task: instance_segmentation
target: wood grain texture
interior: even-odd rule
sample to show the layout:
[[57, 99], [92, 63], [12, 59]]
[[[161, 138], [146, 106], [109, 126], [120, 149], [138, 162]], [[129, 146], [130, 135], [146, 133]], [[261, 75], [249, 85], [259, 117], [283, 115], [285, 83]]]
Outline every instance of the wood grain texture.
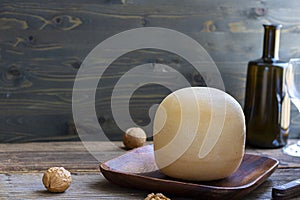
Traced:
[[[98, 160], [90, 154], [81, 142], [73, 142], [69, 141], [67, 142], [42, 142], [24, 143], [4, 144], [0, 144], [0, 173], [19, 172], [42, 171], [52, 166], [63, 166], [73, 172], [86, 171], [99, 171], [99, 162], [105, 162], [111, 159], [126, 153], [122, 142], [88, 142], [87, 144], [93, 149], [93, 153], [101, 160]], [[279, 169], [292, 168], [299, 168], [300, 164], [296, 158], [283, 154], [281, 149], [273, 149], [269, 150], [261, 149], [254, 149], [247, 146], [246, 152], [251, 154], [265, 156], [273, 157], [279, 160]], [[289, 143], [296, 142], [292, 138]], [[151, 145], [151, 142], [146, 143]]]
[[[89, 199], [144, 199], [148, 193], [161, 191], [145, 191], [119, 187], [108, 182], [101, 174], [98, 167], [99, 162], [95, 159], [86, 151], [81, 142], [51, 142], [47, 143], [33, 143], [11, 144], [0, 144], [0, 199]], [[245, 152], [254, 154], [272, 157], [282, 161], [289, 162], [288, 166], [281, 162], [279, 168], [261, 185], [243, 199], [249, 200], [266, 199], [271, 199], [271, 189], [273, 186], [283, 184], [298, 178], [300, 172], [298, 159], [287, 156], [282, 153], [280, 149], [276, 150], [265, 150], [251, 149], [247, 148]], [[71, 171], [73, 180], [69, 189], [64, 193], [57, 194], [47, 193], [42, 183], [42, 177], [44, 170], [53, 166], [62, 166]], [[101, 160], [106, 161], [125, 153], [123, 149], [115, 147], [122, 147], [121, 142], [115, 142], [116, 146], [106, 142], [98, 143]], [[183, 198], [165, 194], [172, 199], [177, 200], [192, 198]], [[294, 140], [289, 142], [296, 142]]]
[[[0, 195], [2, 199], [79, 199], [116, 199], [125, 200], [129, 199], [138, 200], [144, 199], [150, 192], [160, 192], [158, 191], [144, 191], [119, 187], [110, 183], [98, 172], [82, 172], [72, 173], [72, 178], [73, 180], [69, 189], [65, 193], [57, 194], [48, 193], [42, 184], [42, 173], [32, 172], [28, 173], [12, 173], [0, 174], [0, 187], [1, 185]], [[275, 173], [260, 186], [244, 198], [242, 199], [248, 200], [271, 199], [271, 188], [276, 185], [282, 184], [295, 179], [295, 175], [300, 173], [299, 169], [290, 170], [286, 169], [279, 169], [274, 172]], [[174, 196], [165, 194], [168, 197], [175, 200], [191, 200], [195, 198], [187, 198]]]
[[[145, 198], [149, 192], [119, 187], [111, 184], [99, 173], [93, 172], [95, 173], [72, 173], [72, 182], [70, 188], [65, 193], [57, 194], [52, 194], [47, 192], [42, 184], [42, 173], [23, 173], [25, 174], [16, 173], [0, 174], [1, 187], [0, 194], [2, 199], [38, 199], [42, 198], [53, 199], [100, 199], [119, 199], [123, 200], [128, 199], [140, 200]], [[270, 187], [275, 183], [268, 179], [264, 184], [248, 196], [244, 199], [270, 199], [271, 195]], [[281, 175], [279, 175], [279, 171], [271, 177], [275, 179], [279, 179], [276, 183], [280, 182], [280, 177], [284, 176], [292, 178], [293, 174], [284, 172], [284, 170], [280, 170]], [[189, 198], [172, 197], [173, 200], [185, 199]]]
[[[243, 106], [247, 61], [260, 57], [262, 46], [263, 29], [261, 23], [281, 23], [284, 27], [282, 35], [280, 54], [283, 59], [300, 56], [299, 23], [300, 15], [298, 11], [300, 6], [296, 0], [290, 0], [286, 3], [276, 0], [271, 2], [256, 0], [249, 2], [241, 2], [237, 0], [231, 0], [224, 2], [220, 0], [204, 1], [188, 0], [167, 2], [169, 1], [121, 0], [89, 0], [84, 2], [67, 0], [63, 2], [56, 0], [43, 3], [36, 0], [29, 0], [25, 2], [20, 0], [13, 1], [3, 0], [0, 4], [0, 142], [40, 141], [55, 140], [78, 140], [74, 126], [72, 114], [72, 88], [77, 71], [87, 54], [99, 43], [111, 36], [128, 29], [142, 27], [161, 27], [173, 29], [186, 34], [200, 43], [212, 57], [221, 73], [227, 92], [233, 95]], [[120, 140], [122, 132], [113, 119], [110, 107], [110, 96], [115, 84], [122, 74], [131, 67], [145, 63], [163, 63], [178, 69], [192, 85], [203, 85], [198, 75], [180, 57], [153, 50], [146, 52], [142, 50], [123, 56], [116, 60], [108, 73], [102, 77], [97, 93], [96, 107], [99, 120], [105, 131], [111, 139]], [[146, 125], [149, 121], [147, 108], [154, 103], [158, 103], [169, 91], [162, 87], [153, 86], [141, 88], [131, 102], [131, 110], [135, 120], [140, 125]], [[300, 130], [299, 114], [293, 106], [292, 113], [291, 138], [297, 137]], [[121, 102], [130, 97], [122, 96], [117, 100]]]

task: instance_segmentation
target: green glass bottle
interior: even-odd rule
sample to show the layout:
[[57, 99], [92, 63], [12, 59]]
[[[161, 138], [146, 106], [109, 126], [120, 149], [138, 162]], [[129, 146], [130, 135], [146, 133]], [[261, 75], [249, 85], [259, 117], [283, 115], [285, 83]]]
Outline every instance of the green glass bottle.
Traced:
[[244, 110], [246, 121], [246, 138], [247, 144], [257, 147], [264, 148], [277, 148], [286, 145], [288, 136], [290, 120], [290, 100], [285, 88], [285, 70], [287, 66], [287, 63], [279, 60], [279, 42], [281, 25], [264, 25], [264, 29], [265, 31], [264, 36], [263, 53], [262, 58], [249, 62], [248, 66], [246, 88]]

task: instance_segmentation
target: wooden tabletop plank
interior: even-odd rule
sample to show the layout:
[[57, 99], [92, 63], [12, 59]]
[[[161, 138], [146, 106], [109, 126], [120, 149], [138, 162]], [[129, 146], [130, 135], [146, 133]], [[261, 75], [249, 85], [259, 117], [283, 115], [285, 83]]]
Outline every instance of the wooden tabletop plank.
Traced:
[[[99, 161], [103, 162], [126, 153], [121, 142], [109, 143], [111, 142], [91, 142], [87, 144], [92, 148], [94, 153], [98, 158], [93, 157], [81, 142], [51, 142], [49, 143], [32, 143], [10, 144], [0, 144], [0, 199], [83, 199], [144, 199], [148, 193], [161, 191], [143, 191], [120, 187], [110, 183], [103, 177], [99, 170]], [[260, 199], [271, 199], [271, 190], [273, 186], [285, 183], [300, 178], [300, 159], [283, 154], [281, 149], [273, 149], [269, 150], [263, 149], [255, 149], [247, 147], [246, 152], [248, 153], [267, 156], [275, 158], [280, 161], [280, 167], [261, 185], [243, 199], [249, 200]], [[62, 166], [71, 171], [73, 180], [71, 186], [65, 193], [57, 194], [48, 193], [45, 189], [41, 181], [44, 170], [53, 166]], [[187, 198], [169, 196], [173, 199], [188, 199]], [[291, 144], [297, 140], [290, 140]]]
[[95, 151], [93, 151], [99, 159], [97, 160], [94, 156], [89, 153], [81, 142], [52, 142], [48, 143], [38, 143], [4, 144], [0, 144], [0, 172], [4, 173], [7, 172], [22, 172], [41, 171], [53, 166], [63, 166], [71, 171], [99, 171], [99, 162], [104, 162], [127, 152], [122, 147], [122, 143], [100, 142], [101, 143], [90, 142], [88, 146], [94, 147]]
[[[63, 166], [71, 171], [97, 171], [99, 162], [103, 162], [123, 154], [126, 153], [121, 142], [88, 142], [89, 148], [93, 148], [94, 155], [97, 155], [98, 160], [92, 155], [88, 151], [81, 142], [51, 142], [49, 143], [31, 143], [9, 144], [0, 144], [0, 172], [20, 172], [41, 171], [53, 166]], [[246, 151], [248, 153], [272, 157], [278, 159], [280, 162], [279, 168], [296, 168], [300, 167], [300, 159], [283, 154], [281, 149], [259, 149], [247, 148]], [[295, 142], [295, 140], [291, 140], [290, 142]]]
[[[49, 193], [45, 189], [42, 183], [42, 172], [37, 172], [35, 173], [14, 173], [0, 174], [0, 198], [15, 199], [88, 199], [127, 199], [140, 200], [145, 198], [150, 192], [161, 192], [159, 191], [145, 191], [120, 187], [109, 182], [102, 176], [100, 172], [90, 172], [72, 173], [72, 183], [70, 187], [66, 192], [58, 194]], [[295, 179], [297, 174], [300, 174], [300, 168], [292, 171], [287, 169], [277, 169], [272, 176], [267, 179], [263, 184], [253, 191], [243, 199], [247, 200], [266, 199], [271, 199], [271, 188], [275, 185], [284, 183]], [[185, 197], [175, 197], [169, 194], [164, 194], [167, 196], [172, 198], [172, 200], [189, 199]], [[300, 178], [300, 175], [297, 177]]]
[[143, 199], [144, 196], [145, 198], [146, 192], [135, 190], [129, 190], [125, 188], [121, 188], [113, 186], [107, 181], [104, 178], [100, 173], [88, 174], [90, 173], [76, 174], [72, 174], [72, 183], [69, 189], [65, 192], [56, 194], [47, 192], [42, 183], [42, 173], [8, 174], [4, 174], [0, 175], [1, 188], [0, 193], [0, 198], [5, 197], [9, 199], [105, 199], [111, 198], [120, 199]]
[[[247, 147], [246, 150], [247, 153], [255, 154], [257, 155], [271, 157], [275, 158], [280, 162], [279, 164], [279, 168], [300, 168], [300, 157], [294, 157], [287, 155], [283, 153], [282, 148], [272, 149], [259, 149]], [[293, 144], [294, 144], [298, 141], [294, 139], [290, 139], [292, 140], [289, 140], [288, 145]]]

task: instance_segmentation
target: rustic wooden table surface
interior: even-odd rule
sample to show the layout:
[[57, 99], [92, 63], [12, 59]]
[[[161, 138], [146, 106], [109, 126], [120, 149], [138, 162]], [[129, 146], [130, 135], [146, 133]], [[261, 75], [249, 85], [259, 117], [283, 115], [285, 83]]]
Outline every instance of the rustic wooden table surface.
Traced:
[[[51, 142], [49, 143], [34, 143], [12, 144], [0, 144], [0, 199], [96, 199], [133, 199], [140, 200], [145, 198], [149, 192], [119, 187], [108, 182], [102, 175], [99, 170], [99, 161], [89, 154], [81, 142]], [[278, 169], [261, 185], [249, 194], [244, 199], [271, 199], [271, 192], [272, 186], [285, 183], [295, 179], [300, 179], [300, 158], [291, 157], [283, 154], [281, 149], [265, 150], [247, 148], [246, 152], [249, 153], [273, 157], [280, 161]], [[62, 166], [71, 171], [73, 180], [71, 186], [66, 192], [57, 194], [50, 193], [46, 191], [42, 183], [43, 172], [48, 168], [53, 166]], [[122, 142], [116, 142], [114, 146], [108, 142], [96, 143], [99, 146], [97, 154], [102, 161], [106, 161], [127, 152], [121, 148], [117, 148], [115, 145], [122, 147]], [[173, 197], [170, 199], [187, 199], [189, 198]], [[296, 142], [294, 139], [289, 142]]]

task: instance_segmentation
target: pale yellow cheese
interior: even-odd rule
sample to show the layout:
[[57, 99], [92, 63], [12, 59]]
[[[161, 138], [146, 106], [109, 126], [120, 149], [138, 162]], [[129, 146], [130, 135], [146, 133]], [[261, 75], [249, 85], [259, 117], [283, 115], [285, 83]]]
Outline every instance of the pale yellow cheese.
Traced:
[[201, 181], [222, 179], [230, 175], [237, 170], [243, 158], [245, 145], [245, 121], [242, 109], [238, 102], [232, 97], [226, 93], [217, 89], [206, 87], [190, 87], [175, 91], [166, 97], [159, 106], [156, 112], [154, 123], [154, 131], [153, 136], [155, 161], [161, 172], [171, 177], [187, 180], [194, 180]]

